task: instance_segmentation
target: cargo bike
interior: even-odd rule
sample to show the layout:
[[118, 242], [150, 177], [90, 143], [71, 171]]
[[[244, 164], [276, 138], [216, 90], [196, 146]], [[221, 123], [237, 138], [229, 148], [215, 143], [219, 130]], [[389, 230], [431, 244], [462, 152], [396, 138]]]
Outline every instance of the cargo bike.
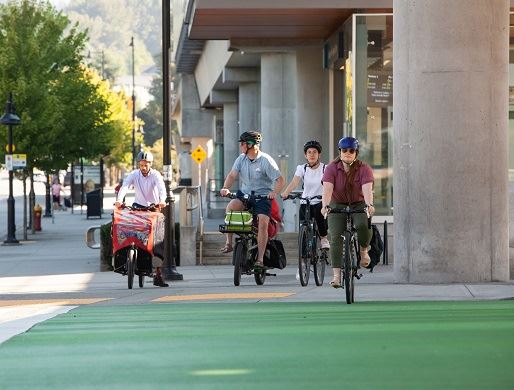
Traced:
[[145, 276], [153, 277], [154, 257], [162, 259], [162, 255], [164, 246], [164, 216], [154, 204], [147, 207], [134, 207], [123, 205], [121, 209], [115, 209], [113, 213], [112, 231], [111, 229], [113, 248], [113, 271], [127, 276], [128, 289], [132, 289], [135, 274], [138, 276], [140, 289], [144, 286], [144, 282]]
[[264, 268], [256, 268], [255, 266], [258, 256], [257, 234], [258, 232], [258, 216], [250, 205], [250, 200], [265, 199], [269, 199], [265, 196], [243, 194], [239, 192], [237, 193], [229, 193], [227, 197], [241, 200], [245, 206], [246, 211], [233, 211], [227, 212], [224, 223], [218, 226], [221, 233], [235, 233], [237, 236], [233, 252], [232, 264], [234, 265], [234, 285], [239, 287], [242, 275], [253, 275], [257, 285], [263, 285], [267, 276], [277, 276], [269, 272], [270, 269], [283, 269], [286, 265], [286, 258], [284, 248], [282, 242], [275, 237], [278, 231], [277, 224], [281, 222], [280, 212], [276, 200], [272, 200], [272, 214], [268, 228], [268, 240], [264, 257]]

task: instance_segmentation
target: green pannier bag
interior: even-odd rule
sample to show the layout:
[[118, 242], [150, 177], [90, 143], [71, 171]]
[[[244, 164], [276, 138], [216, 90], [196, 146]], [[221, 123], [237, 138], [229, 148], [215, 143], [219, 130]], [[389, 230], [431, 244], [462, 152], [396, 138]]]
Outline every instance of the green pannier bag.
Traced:
[[233, 232], [251, 232], [253, 223], [253, 217], [251, 213], [246, 211], [232, 211], [227, 213], [225, 219], [225, 230]]

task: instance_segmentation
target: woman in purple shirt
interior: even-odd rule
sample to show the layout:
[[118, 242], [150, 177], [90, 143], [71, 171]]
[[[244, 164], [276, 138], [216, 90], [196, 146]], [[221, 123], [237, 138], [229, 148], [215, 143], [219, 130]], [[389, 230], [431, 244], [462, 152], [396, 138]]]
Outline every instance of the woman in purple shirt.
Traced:
[[[341, 208], [350, 205], [350, 209], [361, 209], [367, 205], [370, 217], [374, 214], [375, 210], [373, 206], [373, 183], [374, 179], [371, 167], [357, 158], [359, 153], [359, 143], [357, 139], [352, 137], [343, 137], [338, 144], [340, 155], [326, 167], [323, 178], [322, 212], [326, 217], [328, 205], [333, 208]], [[341, 287], [341, 258], [343, 243], [341, 235], [346, 227], [346, 214], [328, 214], [328, 223], [331, 247], [330, 254], [334, 276], [330, 284], [334, 287]], [[354, 214], [353, 219], [358, 231], [358, 240], [360, 245], [361, 267], [369, 266], [370, 260], [368, 253], [369, 245], [372, 235], [372, 230], [368, 228], [367, 214]]]

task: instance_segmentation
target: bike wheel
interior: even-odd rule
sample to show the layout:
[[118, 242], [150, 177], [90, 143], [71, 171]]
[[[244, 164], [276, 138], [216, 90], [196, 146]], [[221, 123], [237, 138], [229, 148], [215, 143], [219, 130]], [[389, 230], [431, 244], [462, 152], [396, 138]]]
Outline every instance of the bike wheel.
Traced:
[[127, 255], [127, 259], [126, 263], [128, 282], [128, 289], [132, 289], [133, 285], [134, 276], [135, 270], [136, 252], [135, 249], [132, 248], [128, 250]]
[[309, 231], [307, 226], [301, 225], [299, 233], [299, 250], [298, 267], [300, 279], [301, 286], [307, 286], [308, 284], [310, 272], [310, 264], [311, 258], [310, 253], [311, 251], [309, 247], [311, 243], [309, 241]]
[[325, 270], [327, 262], [327, 250], [321, 248], [319, 239], [316, 239], [317, 243], [316, 250], [317, 255], [314, 264], [314, 275], [315, 281], [317, 286], [322, 286], [324, 280]]
[[352, 258], [356, 256], [354, 241], [353, 243], [354, 237], [348, 232], [344, 234], [344, 256], [343, 273], [346, 302], [347, 304], [351, 304], [354, 300], [353, 296], [354, 294], [354, 275], [352, 262]]
[[142, 274], [137, 275], [139, 276], [139, 287], [142, 288], [144, 287], [144, 280], [145, 276]]
[[234, 285], [239, 287], [241, 278], [242, 270], [246, 257], [246, 249], [242, 241], [237, 241], [235, 245], [233, 257], [234, 265]]

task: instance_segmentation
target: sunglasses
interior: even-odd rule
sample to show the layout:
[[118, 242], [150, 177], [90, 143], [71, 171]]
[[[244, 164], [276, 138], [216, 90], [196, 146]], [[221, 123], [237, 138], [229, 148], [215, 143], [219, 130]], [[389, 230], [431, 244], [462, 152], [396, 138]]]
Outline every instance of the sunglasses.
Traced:
[[343, 148], [339, 150], [343, 153], [347, 153], [347, 152], [351, 154], [354, 154], [356, 151], [356, 149], [352, 148]]

